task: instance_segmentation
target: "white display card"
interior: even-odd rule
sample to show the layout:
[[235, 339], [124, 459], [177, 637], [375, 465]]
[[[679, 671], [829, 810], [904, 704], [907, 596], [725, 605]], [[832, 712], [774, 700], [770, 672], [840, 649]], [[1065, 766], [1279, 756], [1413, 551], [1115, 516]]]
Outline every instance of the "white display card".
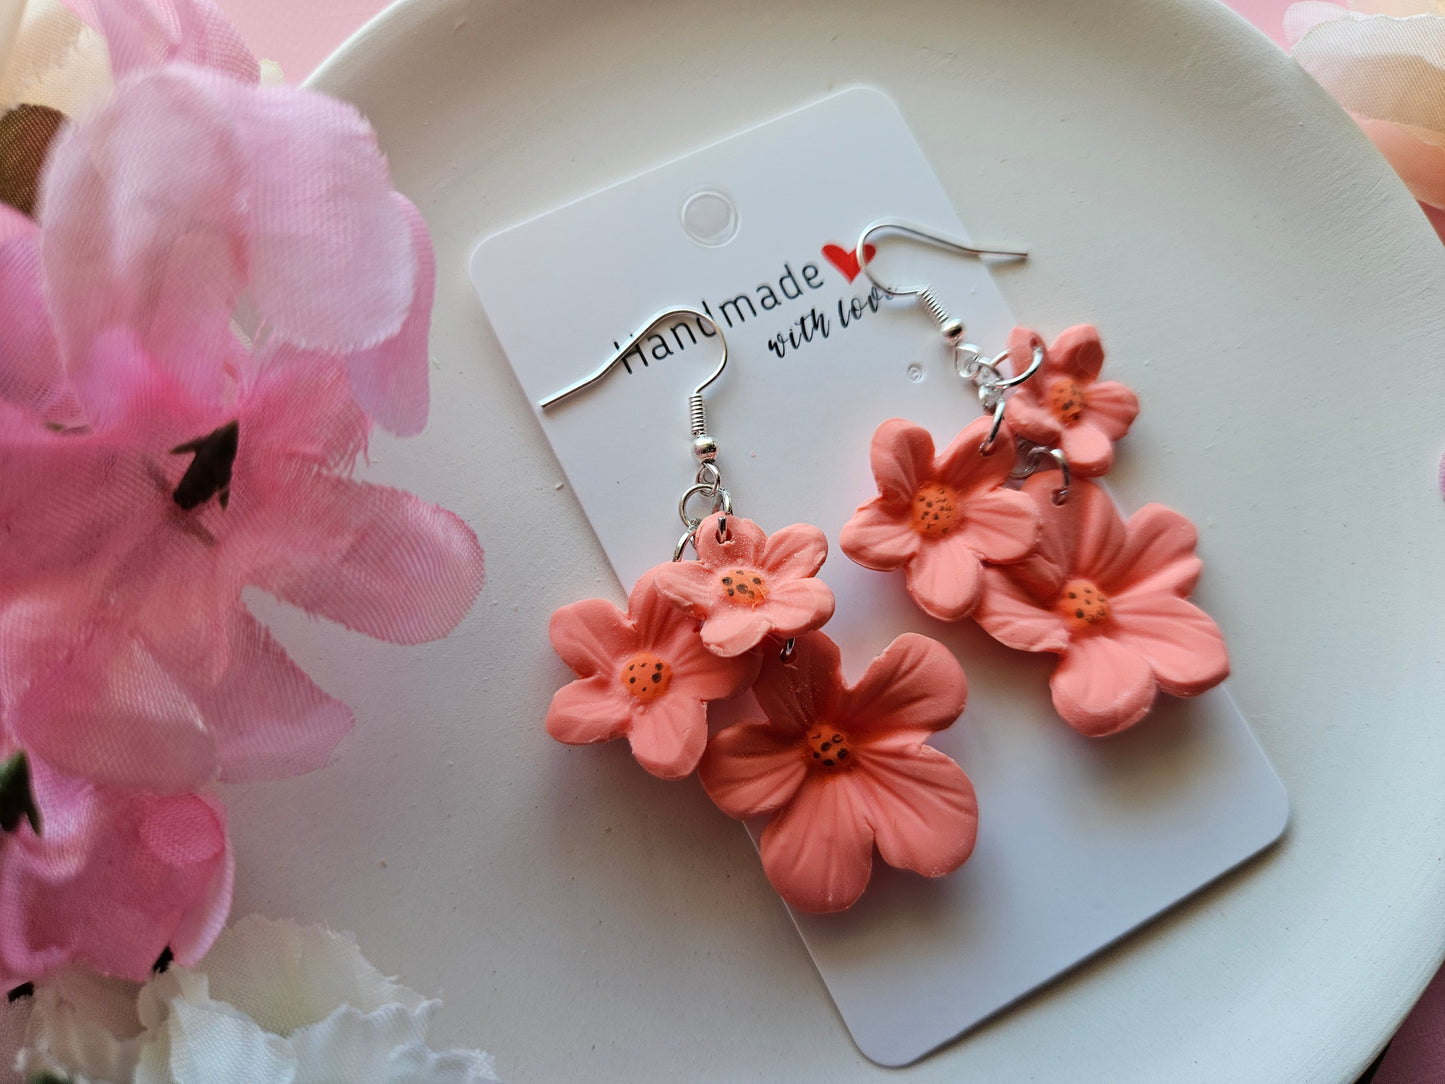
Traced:
[[[975, 783], [981, 815], [976, 852], [958, 872], [934, 881], [876, 863], [869, 890], [849, 913], [793, 918], [857, 1046], [873, 1061], [894, 1067], [915, 1060], [1164, 911], [1280, 837], [1288, 815], [1283, 788], [1224, 687], [1187, 702], [1163, 696], [1150, 717], [1124, 736], [1093, 742], [1071, 731], [1052, 711], [1047, 682], [1054, 658], [1009, 651], [968, 622], [948, 626], [922, 616], [904, 591], [903, 577], [854, 566], [836, 546], [839, 530], [859, 504], [876, 494], [867, 451], [877, 424], [901, 416], [929, 428], [939, 449], [980, 412], [976, 397], [958, 379], [935, 323], [912, 301], [881, 299], [857, 273], [851, 249], [864, 225], [881, 218], [923, 223], [953, 237], [969, 236], [896, 106], [880, 92], [848, 90], [488, 238], [473, 253], [471, 277], [520, 384], [624, 587], [669, 556], [682, 530], [676, 502], [695, 474], [686, 396], [717, 364], [719, 346], [693, 321], [664, 325], [603, 382], [543, 414], [538, 401], [595, 370], [653, 314], [670, 306], [706, 306], [725, 331], [731, 360], [706, 397], [721, 470], [738, 512], [771, 531], [795, 521], [817, 524], [829, 537], [830, 556], [820, 575], [835, 590], [838, 611], [825, 630], [839, 643], [850, 682], [894, 637], [911, 629], [940, 639], [954, 651], [970, 679], [968, 710], [933, 742], [961, 764]], [[890, 240], [877, 253], [878, 274], [931, 283], [985, 351], [1001, 351], [1013, 321], [985, 263]], [[978, 238], [1007, 248], [1022, 239], [1041, 249], [1048, 238]], [[1120, 456], [1149, 456], [1126, 438]], [[1168, 478], [1158, 478], [1158, 499], [1168, 503]], [[1228, 568], [1206, 567], [1206, 577], [1228, 577]]]

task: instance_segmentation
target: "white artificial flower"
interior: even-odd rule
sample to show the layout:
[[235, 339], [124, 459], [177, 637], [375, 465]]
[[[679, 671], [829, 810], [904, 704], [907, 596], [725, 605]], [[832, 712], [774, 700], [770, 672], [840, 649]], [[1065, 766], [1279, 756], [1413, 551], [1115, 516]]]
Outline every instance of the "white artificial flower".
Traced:
[[109, 93], [112, 82], [108, 54], [104, 38], [56, 0], [0, 0], [0, 114], [22, 103], [47, 106], [67, 115], [76, 115], [87, 104]]
[[68, 971], [37, 986], [24, 1045], [17, 1066], [23, 1074], [48, 1072], [81, 1084], [474, 1084], [497, 1080], [490, 1056], [474, 1050], [432, 1051], [425, 1042], [430, 1019], [440, 1004], [384, 977], [362, 956], [353, 938], [317, 927], [250, 916], [224, 931], [201, 964], [193, 969], [174, 966], [142, 986]]

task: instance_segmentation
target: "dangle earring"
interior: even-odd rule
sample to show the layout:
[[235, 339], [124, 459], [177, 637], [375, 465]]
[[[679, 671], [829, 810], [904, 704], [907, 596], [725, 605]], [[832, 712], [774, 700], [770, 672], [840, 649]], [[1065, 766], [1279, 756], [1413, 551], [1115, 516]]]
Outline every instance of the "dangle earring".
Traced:
[[[926, 432], [898, 419], [883, 423], [873, 437], [872, 462], [880, 496], [862, 506], [845, 528], [840, 541], [846, 555], [870, 568], [907, 568], [910, 595], [930, 614], [954, 621], [969, 614], [992, 637], [1015, 649], [1059, 655], [1050, 683], [1054, 708], [1073, 729], [1092, 737], [1126, 730], [1146, 715], [1160, 691], [1179, 697], [1196, 696], [1224, 680], [1230, 669], [1223, 637], [1210, 617], [1187, 600], [1202, 567], [1194, 552], [1198, 532], [1185, 517], [1159, 504], [1147, 505], [1124, 522], [1106, 491], [1086, 479], [1104, 474], [1113, 461], [1113, 442], [1124, 436], [1138, 411], [1137, 397], [1121, 384], [1098, 380], [1104, 357], [1096, 329], [1085, 324], [1068, 329], [1049, 348], [1031, 329], [1014, 328], [1004, 352], [991, 360], [963, 340], [963, 324], [949, 316], [928, 286], [895, 288], [878, 281], [864, 262], [861, 269], [889, 296], [917, 296], [954, 347], [958, 374], [975, 385], [987, 415], [966, 428], [937, 462], [929, 463], [933, 447]], [[1014, 445], [1001, 454], [1009, 467], [987, 474], [998, 485], [1022, 482], [1016, 490], [984, 490], [976, 477], [965, 507], [959, 466], [986, 426], [990, 432], [976, 450], [987, 453], [995, 436]], [[974, 249], [912, 226], [881, 221], [865, 229], [857, 251], [874, 232], [888, 230], [971, 256], [1025, 254]], [[1022, 505], [997, 501], [1006, 492], [1022, 500], [1035, 517], [1032, 541], [1026, 549]], [[1037, 471], [1057, 465], [1062, 486]], [[970, 541], [949, 541], [956, 529]], [[1018, 375], [1003, 376], [1006, 361]]]
[[[553, 646], [579, 677], [556, 693], [545, 721], [549, 734], [565, 743], [586, 744], [627, 736], [638, 763], [659, 778], [678, 779], [697, 769], [705, 792], [722, 811], [735, 818], [771, 817], [759, 840], [764, 872], [784, 900], [799, 910], [830, 913], [851, 907], [870, 880], [875, 845], [884, 862], [934, 878], [952, 872], [971, 855], [976, 837], [977, 807], [973, 787], [963, 769], [925, 740], [957, 719], [966, 702], [967, 684], [961, 666], [944, 646], [919, 634], [900, 635], [877, 657], [856, 687], [843, 682], [839, 649], [819, 628], [834, 614], [834, 594], [815, 577], [827, 554], [827, 538], [817, 526], [794, 524], [767, 535], [754, 523], [735, 514], [717, 462], [718, 445], [708, 432], [702, 392], [723, 373], [728, 355], [722, 332], [706, 313], [678, 308], [659, 314], [597, 372], [540, 403], [544, 410], [602, 380], [658, 323], [682, 315], [711, 323], [724, 354], [715, 371], [688, 396], [692, 446], [700, 467], [677, 505], [684, 529], [670, 560], [646, 572], [631, 592], [625, 614], [606, 600], [590, 599], [559, 608], [549, 626]], [[764, 717], [744, 720], [708, 738], [707, 703], [737, 694], [751, 684]]]
[[[908, 593], [925, 613], [943, 621], [958, 621], [972, 615], [982, 594], [984, 563], [1003, 564], [1021, 560], [1037, 549], [1042, 519], [1032, 500], [1009, 486], [1017, 464], [1014, 433], [1005, 423], [1006, 393], [1031, 379], [1047, 361], [1042, 343], [1014, 344], [991, 360], [965, 339], [965, 324], [949, 316], [929, 285], [899, 286], [883, 283], [870, 268], [868, 238], [883, 229], [977, 258], [987, 255], [1023, 259], [1024, 252], [972, 248], [906, 224], [879, 222], [867, 227], [859, 241], [860, 268], [875, 286], [890, 297], [914, 296], [938, 322], [945, 342], [953, 348], [955, 371], [975, 389], [986, 414], [964, 428], [939, 456], [929, 431], [904, 419], [889, 419], [876, 428], [869, 453], [879, 495], [861, 506], [840, 533], [840, 547], [857, 564], [880, 571], [904, 570]], [[1007, 359], [1024, 363], [1017, 375], [1005, 376], [1001, 367]]]
[[[687, 398], [693, 450], [700, 468], [677, 504], [684, 529], [671, 558], [643, 575], [631, 591], [625, 613], [604, 599], [589, 599], [559, 608], [553, 615], [549, 631], [554, 648], [579, 677], [554, 695], [545, 725], [552, 737], [569, 744], [590, 744], [627, 736], [637, 762], [657, 777], [676, 780], [693, 772], [707, 743], [706, 704], [735, 695], [753, 683], [762, 659], [753, 650], [768, 640], [784, 641], [825, 624], [834, 611], [834, 595], [815, 576], [827, 554], [825, 533], [812, 525], [796, 524], [767, 535], [755, 523], [735, 515], [717, 461], [718, 445], [708, 432], [703, 392], [723, 373], [729, 356], [722, 331], [708, 314], [687, 307], [662, 311], [594, 373], [539, 403], [547, 410], [603, 380], [659, 323], [684, 316], [709, 323], [723, 352], [717, 367]], [[696, 560], [682, 560], [689, 545], [695, 549]]]

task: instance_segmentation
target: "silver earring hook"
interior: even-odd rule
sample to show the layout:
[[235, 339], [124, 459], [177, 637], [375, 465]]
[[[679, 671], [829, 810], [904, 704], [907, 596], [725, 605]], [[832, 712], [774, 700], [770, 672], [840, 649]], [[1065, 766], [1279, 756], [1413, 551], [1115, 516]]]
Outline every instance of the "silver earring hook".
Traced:
[[[660, 324], [679, 317], [691, 318], [708, 323], [723, 352], [713, 372], [700, 382], [688, 396], [688, 405], [693, 453], [700, 465], [693, 484], [684, 493], [678, 504], [678, 513], [686, 529], [674, 550], [673, 561], [680, 560], [686, 545], [695, 542], [697, 530], [707, 515], [718, 514], [717, 537], [721, 543], [728, 535], [728, 518], [733, 515], [731, 495], [723, 485], [721, 473], [716, 463], [718, 449], [716, 441], [708, 434], [705, 403], [702, 393], [724, 372], [728, 359], [728, 346], [722, 330], [710, 314], [690, 307], [678, 307], [661, 311], [651, 317], [638, 333], [590, 375], [539, 401], [539, 407], [544, 411], [606, 378]], [[690, 510], [690, 502], [699, 496], [711, 504], [710, 511], [698, 514]]]
[[657, 325], [676, 317], [689, 317], [706, 321], [711, 327], [722, 348], [722, 356], [715, 370], [694, 389], [689, 399], [701, 398], [701, 393], [720, 376], [727, 364], [728, 354], [726, 340], [714, 319], [707, 313], [688, 307], [680, 307], [661, 311], [650, 318], [641, 330], [596, 371], [588, 376], [539, 401], [539, 407], [544, 411], [574, 395], [593, 386], [605, 378], [622, 362], [625, 357], [638, 347]]
[[1027, 259], [1027, 250], [992, 249], [975, 247], [935, 233], [920, 226], [900, 221], [878, 220], [867, 226], [859, 237], [855, 252], [861, 270], [873, 286], [892, 297], [915, 296], [938, 323], [946, 341], [953, 347], [963, 342], [966, 328], [963, 322], [950, 316], [929, 284], [898, 286], [884, 283], [872, 272], [867, 252], [868, 239], [875, 233], [884, 231], [909, 237], [958, 254], [978, 258], [990, 256], [1014, 259]]

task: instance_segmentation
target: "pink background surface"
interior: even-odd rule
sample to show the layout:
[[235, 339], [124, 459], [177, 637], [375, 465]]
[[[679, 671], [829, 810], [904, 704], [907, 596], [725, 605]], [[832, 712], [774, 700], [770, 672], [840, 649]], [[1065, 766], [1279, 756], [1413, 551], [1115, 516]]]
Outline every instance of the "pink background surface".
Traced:
[[[290, 81], [301, 81], [338, 45], [389, 4], [385, 0], [217, 0], [236, 23], [249, 44], [261, 56], [279, 63]], [[1374, 1084], [1434, 1084], [1445, 1079], [1445, 971], [1440, 973], [1402, 1026], [1374, 1076]], [[1283, 47], [1282, 19], [1292, 0], [1230, 0], [1227, 5]]]

